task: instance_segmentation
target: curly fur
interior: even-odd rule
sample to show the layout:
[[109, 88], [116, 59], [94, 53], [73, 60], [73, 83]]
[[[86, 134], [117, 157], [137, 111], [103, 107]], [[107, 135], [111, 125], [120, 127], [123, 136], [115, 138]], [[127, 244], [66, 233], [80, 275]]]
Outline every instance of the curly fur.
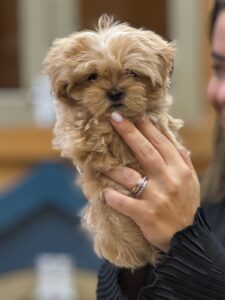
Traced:
[[[109, 121], [112, 111], [118, 110], [133, 123], [144, 114], [155, 123], [157, 127], [176, 144], [175, 133], [181, 126], [181, 121], [173, 119], [167, 112], [172, 100], [168, 96], [168, 90], [170, 83], [170, 75], [172, 70], [175, 50], [173, 44], [166, 41], [152, 31], [132, 28], [126, 23], [115, 23], [112, 18], [105, 15], [99, 19], [98, 28], [94, 31], [83, 31], [74, 33], [68, 37], [55, 40], [44, 61], [44, 70], [50, 79], [57, 110], [57, 119], [54, 130], [54, 145], [61, 150], [61, 155], [72, 160], [74, 166], [78, 166], [83, 171], [80, 175], [79, 182], [85, 194], [89, 200], [83, 215], [83, 222], [94, 237], [94, 247], [97, 254], [104, 257], [119, 267], [137, 268], [148, 263], [154, 264], [158, 257], [158, 251], [145, 239], [137, 225], [129, 218], [121, 214], [106, 204], [103, 194], [103, 189], [110, 186], [125, 194], [130, 195], [130, 191], [112, 181], [103, 175], [102, 171], [110, 169], [116, 166], [128, 166], [137, 170], [143, 176], [143, 170], [133, 154], [117, 133], [113, 129]], [[109, 98], [107, 92], [113, 89], [122, 91], [123, 97], [117, 106]]]

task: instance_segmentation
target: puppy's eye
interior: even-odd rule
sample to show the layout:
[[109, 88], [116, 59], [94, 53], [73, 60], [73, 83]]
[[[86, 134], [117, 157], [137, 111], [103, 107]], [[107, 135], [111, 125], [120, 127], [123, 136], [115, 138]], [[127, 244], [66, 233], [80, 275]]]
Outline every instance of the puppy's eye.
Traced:
[[126, 74], [132, 77], [137, 77], [138, 75], [139, 74], [135, 71], [130, 69], [127, 69], [126, 72]]
[[88, 79], [89, 81], [93, 81], [97, 80], [99, 76], [98, 75], [97, 73], [93, 73], [89, 75]]

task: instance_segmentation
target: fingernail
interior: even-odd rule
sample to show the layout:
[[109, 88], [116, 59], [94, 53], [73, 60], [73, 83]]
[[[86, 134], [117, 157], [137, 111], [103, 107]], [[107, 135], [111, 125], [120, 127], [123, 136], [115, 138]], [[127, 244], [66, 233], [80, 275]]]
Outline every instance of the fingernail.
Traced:
[[111, 201], [108, 199], [112, 198], [110, 196], [112, 190], [109, 188], [104, 188], [103, 192], [106, 202]]
[[112, 194], [113, 194], [113, 190], [110, 188], [107, 187], [103, 189], [103, 193], [106, 197], [106, 194], [108, 196]]
[[141, 116], [140, 119], [140, 120], [145, 121], [149, 121], [149, 117], [148, 119], [147, 114], [146, 116], [145, 114]]
[[113, 120], [114, 121], [118, 123], [121, 123], [123, 120], [123, 116], [117, 112], [113, 112], [111, 116]]

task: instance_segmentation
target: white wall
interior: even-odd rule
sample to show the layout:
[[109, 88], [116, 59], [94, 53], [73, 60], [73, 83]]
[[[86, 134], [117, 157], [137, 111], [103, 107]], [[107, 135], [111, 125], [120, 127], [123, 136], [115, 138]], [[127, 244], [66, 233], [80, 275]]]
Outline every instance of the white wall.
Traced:
[[20, 73], [21, 89], [0, 89], [0, 126], [5, 126], [17, 124], [22, 124], [32, 122], [33, 118], [32, 106], [30, 88], [36, 77], [40, 74], [42, 66], [42, 62], [53, 39], [57, 37], [62, 37], [76, 30], [79, 26], [79, 0], [18, 0], [18, 20], [19, 42]]
[[40, 72], [43, 59], [45, 57], [47, 50], [51, 44], [52, 40], [57, 37], [62, 37], [76, 30], [79, 24], [79, 12], [78, 1], [70, 0], [19, 0], [19, 19], [20, 35], [21, 71], [22, 85], [26, 87], [30, 86], [33, 77]]
[[170, 0], [169, 21], [170, 38], [176, 41], [177, 51], [175, 61], [175, 66], [173, 78], [172, 93], [174, 97], [174, 103], [172, 110], [173, 115], [182, 118], [188, 122], [192, 122], [196, 121], [204, 110], [203, 105], [204, 92], [202, 70], [203, 57], [202, 48], [203, 35], [208, 28], [204, 28], [203, 23], [202, 9], [204, 0]]

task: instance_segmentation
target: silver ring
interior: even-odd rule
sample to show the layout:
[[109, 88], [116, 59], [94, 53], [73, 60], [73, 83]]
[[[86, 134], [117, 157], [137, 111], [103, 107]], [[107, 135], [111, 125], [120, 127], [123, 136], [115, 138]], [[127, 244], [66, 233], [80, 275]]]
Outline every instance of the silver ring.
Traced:
[[137, 197], [141, 195], [144, 191], [147, 185], [148, 181], [146, 177], [145, 176], [143, 177], [138, 180], [136, 185], [132, 188], [131, 192], [135, 198], [136, 197]]

